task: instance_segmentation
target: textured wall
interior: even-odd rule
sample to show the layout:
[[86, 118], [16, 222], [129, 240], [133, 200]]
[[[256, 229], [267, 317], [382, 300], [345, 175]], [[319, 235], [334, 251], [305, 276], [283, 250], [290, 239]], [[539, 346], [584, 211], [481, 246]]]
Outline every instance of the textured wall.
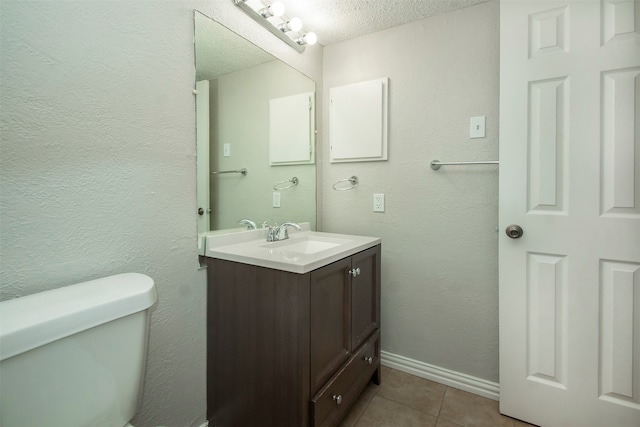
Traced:
[[206, 285], [205, 270], [197, 270], [195, 174], [195, 105], [192, 93], [195, 79], [193, 38], [194, 26], [193, 8], [201, 10], [312, 77], [321, 80], [322, 48], [309, 49], [301, 56], [245, 16], [231, 1], [96, 1], [86, 2], [2, 0], [0, 19], [0, 286], [3, 300], [117, 273], [133, 271], [149, 274], [157, 284], [158, 301], [152, 312], [146, 380], [141, 410], [132, 423], [138, 427], [163, 425], [179, 427], [200, 425], [205, 419], [205, 377]]
[[[384, 162], [329, 164], [327, 147], [324, 154], [323, 231], [381, 236], [383, 242], [382, 295], [382, 350], [492, 381], [498, 381], [498, 266], [497, 251], [498, 171], [496, 166], [444, 167], [437, 172], [429, 169], [431, 159], [450, 161], [496, 159], [498, 154], [499, 6], [497, 0], [328, 46], [324, 50], [324, 100], [327, 107], [329, 88], [389, 76], [389, 160]], [[469, 117], [487, 115], [486, 139], [469, 139]], [[333, 182], [357, 174], [361, 183], [353, 191], [337, 192], [330, 189]], [[372, 193], [385, 193], [386, 213], [372, 213]], [[325, 144], [328, 148], [329, 122], [324, 121]], [[323, 117], [330, 117], [326, 106]]]

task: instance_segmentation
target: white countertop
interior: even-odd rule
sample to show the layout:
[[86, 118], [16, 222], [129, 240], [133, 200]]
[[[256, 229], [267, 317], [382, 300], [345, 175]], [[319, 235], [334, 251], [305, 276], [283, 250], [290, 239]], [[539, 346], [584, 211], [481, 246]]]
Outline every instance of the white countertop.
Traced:
[[291, 272], [303, 274], [377, 245], [381, 242], [381, 238], [310, 231], [308, 223], [300, 224], [303, 229], [298, 231], [289, 227], [289, 239], [273, 242], [266, 242], [267, 230], [263, 229], [238, 233], [210, 235], [205, 237], [205, 256], [210, 257]]

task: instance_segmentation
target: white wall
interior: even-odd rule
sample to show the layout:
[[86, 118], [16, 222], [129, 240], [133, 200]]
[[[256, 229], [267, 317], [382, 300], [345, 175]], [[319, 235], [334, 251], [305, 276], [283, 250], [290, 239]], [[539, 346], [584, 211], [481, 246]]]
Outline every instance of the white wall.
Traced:
[[[325, 162], [323, 169], [323, 231], [380, 236], [383, 242], [382, 271], [382, 347], [385, 351], [494, 382], [498, 381], [498, 261], [497, 254], [498, 166], [444, 167], [436, 172], [429, 167], [430, 160], [452, 161], [498, 159], [499, 5], [497, 1], [490, 2], [328, 46], [324, 50], [324, 100], [327, 107], [330, 87], [389, 76], [389, 160], [385, 162], [328, 164], [329, 109], [324, 108]], [[469, 139], [469, 117], [487, 115], [487, 135], [485, 139]], [[332, 183], [352, 175], [358, 176], [360, 183], [355, 190], [340, 192], [331, 190]], [[372, 193], [385, 193], [386, 213], [372, 213]]]
[[94, 1], [88, 2], [3, 0], [0, 18], [0, 255], [0, 286], [2, 300], [130, 270], [147, 274], [156, 281], [159, 300], [152, 313], [146, 381], [141, 410], [133, 422], [136, 427], [162, 426], [197, 426], [205, 420], [206, 271], [197, 269], [195, 167], [195, 105], [192, 93], [195, 79], [193, 40], [194, 24], [193, 9], [197, 9], [225, 24], [319, 82], [321, 77], [322, 48], [312, 47], [301, 56], [244, 15], [231, 1]]

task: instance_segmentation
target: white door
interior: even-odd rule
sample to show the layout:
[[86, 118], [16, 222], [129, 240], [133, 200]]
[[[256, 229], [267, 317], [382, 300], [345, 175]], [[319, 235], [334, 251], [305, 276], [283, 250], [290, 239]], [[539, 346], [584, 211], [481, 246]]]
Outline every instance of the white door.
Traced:
[[210, 175], [209, 158], [210, 136], [209, 105], [209, 81], [205, 80], [196, 82], [196, 131], [197, 153], [197, 226], [199, 234], [210, 230]]
[[[640, 426], [640, 2], [624, 0], [501, 1], [500, 172], [500, 408], [503, 413], [541, 426]], [[522, 238], [509, 238], [503, 230], [512, 223], [523, 228]]]

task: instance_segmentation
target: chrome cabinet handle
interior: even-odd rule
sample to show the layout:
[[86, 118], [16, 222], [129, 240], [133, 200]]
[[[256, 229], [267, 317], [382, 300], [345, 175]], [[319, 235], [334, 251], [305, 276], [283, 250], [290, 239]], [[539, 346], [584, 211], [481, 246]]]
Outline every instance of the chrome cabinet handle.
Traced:
[[333, 400], [339, 405], [341, 404], [343, 399], [342, 395], [333, 395]]
[[360, 269], [358, 268], [353, 269], [348, 271], [353, 277], [360, 275]]
[[364, 359], [369, 365], [371, 365], [373, 361], [373, 357], [370, 356], [368, 357], [365, 356]]

